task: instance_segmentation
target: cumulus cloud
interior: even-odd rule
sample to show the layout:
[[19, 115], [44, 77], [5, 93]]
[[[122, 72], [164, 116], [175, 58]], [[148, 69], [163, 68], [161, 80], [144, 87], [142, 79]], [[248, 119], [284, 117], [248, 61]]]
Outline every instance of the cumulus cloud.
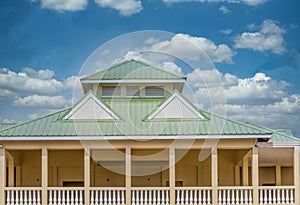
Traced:
[[225, 6], [220, 6], [219, 9], [220, 12], [222, 12], [222, 14], [227, 14], [231, 13], [231, 10], [229, 9]]
[[225, 44], [221, 44], [217, 45], [212, 41], [206, 38], [202, 37], [197, 37], [191, 36], [187, 34], [175, 34], [171, 40], [162, 41], [155, 43], [149, 47], [149, 50], [164, 52], [172, 55], [177, 56], [191, 60], [198, 60], [206, 54], [213, 62], [222, 63], [222, 62], [229, 63], [233, 63], [232, 59], [236, 54], [229, 46]]
[[164, 2], [169, 4], [173, 3], [188, 2], [192, 2], [209, 3], [216, 3], [220, 2], [225, 3], [223, 2], [232, 3], [243, 3], [252, 6], [257, 6], [264, 3], [269, 0], [163, 0]]
[[30, 0], [33, 2], [38, 2], [41, 4], [42, 8], [54, 10], [62, 12], [65, 11], [75, 11], [84, 10], [86, 7], [88, 3], [88, 0]]
[[240, 35], [236, 36], [234, 40], [235, 46], [237, 48], [242, 48], [240, 49], [246, 48], [251, 49], [255, 51], [259, 51], [263, 52], [266, 51], [270, 51], [277, 54], [281, 54], [285, 52], [285, 41], [283, 36], [285, 32], [285, 30], [281, 27], [280, 26], [279, 22], [272, 20], [268, 19], [263, 21], [260, 27], [260, 30], [256, 32], [245, 32]]
[[30, 95], [23, 98], [21, 97], [13, 101], [13, 105], [16, 106], [29, 107], [48, 108], [60, 108], [65, 107], [68, 105], [70, 105], [70, 101], [66, 99], [62, 96], [58, 95], [59, 96], [48, 96], [34, 95]]
[[143, 9], [142, 4], [140, 0], [95, 0], [95, 3], [102, 7], [115, 9], [116, 10], [118, 11], [120, 15], [126, 16], [130, 16], [134, 14], [138, 13]]
[[164, 68], [173, 72], [180, 75], [183, 75], [182, 70], [180, 67], [173, 62], [163, 62], [162, 68]]

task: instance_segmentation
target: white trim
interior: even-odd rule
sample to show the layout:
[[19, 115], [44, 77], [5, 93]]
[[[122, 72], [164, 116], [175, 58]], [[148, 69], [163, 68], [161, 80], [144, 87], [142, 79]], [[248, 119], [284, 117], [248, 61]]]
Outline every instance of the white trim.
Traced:
[[172, 100], [176, 98], [178, 100], [186, 106], [192, 112], [200, 119], [205, 119], [199, 112], [198, 110], [197, 110], [189, 103], [177, 93], [175, 92], [172, 96], [167, 99], [164, 103], [151, 114], [150, 113], [149, 117], [146, 119], [151, 120], [161, 112]]
[[185, 79], [119, 79], [117, 80], [81, 80], [81, 83], [185, 83]]
[[300, 146], [300, 142], [293, 142], [295, 143], [291, 142], [258, 142], [257, 144], [258, 148], [274, 148], [278, 147], [276, 148], [287, 147], [291, 147]]
[[181, 140], [190, 139], [243, 139], [264, 138], [271, 138], [272, 134], [267, 134], [269, 135], [156, 135], [158, 136], [152, 135], [139, 135], [123, 136], [125, 135], [119, 136], [26, 136], [4, 137], [0, 137], [0, 140], [5, 141], [14, 141], [21, 140], [25, 141], [32, 140], [45, 141], [50, 140], [151, 140], [180, 139], [178, 140], [183, 139]]
[[92, 99], [102, 108], [114, 119], [117, 120], [119, 120], [119, 117], [114, 113], [104, 104], [95, 96], [91, 93], [89, 93], [86, 97], [73, 108], [73, 109], [62, 119], [67, 120], [77, 111], [91, 98]]

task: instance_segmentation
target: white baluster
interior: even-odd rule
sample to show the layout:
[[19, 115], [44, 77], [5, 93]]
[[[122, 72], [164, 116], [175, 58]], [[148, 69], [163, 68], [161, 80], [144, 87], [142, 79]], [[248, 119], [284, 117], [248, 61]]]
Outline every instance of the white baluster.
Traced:
[[28, 200], [27, 199], [27, 190], [24, 190], [24, 205], [27, 205]]
[[223, 204], [227, 204], [226, 201], [226, 190], [224, 188], [223, 193]]
[[[49, 191], [49, 205], [52, 205], [53, 203], [52, 203], [52, 192], [53, 192], [52, 190]], [[25, 197], [26, 197], [26, 194], [25, 194], [25, 196], [24, 196], [24, 202], [25, 202]], [[26, 193], [26, 192], [25, 192]]]
[[[49, 200], [49, 204], [57, 205], [56, 204], [56, 190], [52, 190], [54, 191], [50, 190], [50, 194], [49, 198], [50, 196]], [[52, 199], [52, 195], [53, 193], [53, 197]]]
[[[198, 190], [198, 204], [202, 204], [202, 190]], [[204, 189], [204, 191], [205, 191], [205, 190]]]
[[160, 193], [161, 192], [157, 191], [157, 204], [159, 205], [161, 202], [160, 197]]
[[249, 204], [252, 204], [253, 202], [252, 194], [252, 190], [250, 188], [249, 193]]
[[7, 190], [6, 195], [6, 205], [11, 205], [10, 202], [10, 190]]
[[83, 205], [84, 200], [83, 199], [83, 192], [81, 189], [79, 192], [79, 205]]
[[166, 190], [166, 205], [169, 205], [169, 190]]
[[218, 192], [218, 204], [222, 204], [222, 191], [220, 189]]
[[270, 199], [268, 200], [270, 205], [272, 202], [272, 193], [270, 188], [268, 191], [269, 198]]
[[117, 205], [120, 205], [121, 204], [121, 200], [120, 191], [119, 189], [117, 192]]
[[264, 189], [264, 204], [267, 204], [268, 202], [268, 198], [267, 191], [268, 190]]
[[282, 191], [282, 195], [281, 193], [282, 198], [280, 199], [282, 199], [282, 203], [286, 203], [285, 198], [285, 193], [283, 188]]
[[116, 190], [112, 190], [113, 194], [113, 198], [112, 201], [113, 205], [117, 204], [116, 203]]
[[[190, 189], [189, 196], [190, 194], [189, 200], [189, 204], [192, 205], [193, 203], [193, 202], [192, 189], [191, 191]], [[187, 191], [188, 193], [188, 190]]]
[[103, 201], [104, 205], [107, 205], [107, 190], [102, 191], [104, 192], [104, 197]]
[[206, 190], [203, 190], [203, 204], [210, 204], [210, 194], [207, 190], [207, 193]]
[[132, 191], [132, 205], [135, 205], [135, 191]]
[[237, 188], [236, 193], [236, 204], [239, 204], [240, 202], [239, 194], [239, 190]]
[[[37, 195], [37, 205], [41, 205], [41, 199], [40, 194], [40, 190], [38, 190]], [[20, 203], [20, 205], [21, 205], [21, 204]]]
[[112, 205], [110, 204], [112, 204], [112, 196], [111, 192], [113, 191], [109, 190], [108, 191], [108, 204]]
[[58, 192], [58, 196], [57, 201], [58, 205], [61, 205], [61, 191], [60, 190], [56, 191]]
[[24, 191], [20, 190], [20, 199], [19, 197], [20, 201], [19, 199], [20, 205], [23, 205], [23, 192]]
[[164, 190], [161, 190], [161, 204], [163, 204], [164, 205], [165, 203]]
[[36, 205], [36, 191], [34, 189], [33, 194], [33, 205]]
[[121, 193], [121, 204], [124, 205], [125, 203], [125, 196], [124, 198], [125, 193], [124, 192], [126, 191], [122, 190]]
[[14, 199], [15, 191], [13, 189], [11, 192], [11, 205], [14, 205], [15, 201]]
[[194, 190], [194, 204], [199, 204], [201, 202], [197, 202], [198, 197], [197, 196], [197, 190]]
[[272, 203], [274, 204], [278, 203], [277, 202], [276, 189], [273, 189], [273, 198]]
[[263, 204], [263, 191], [261, 188], [259, 191], [259, 204]]
[[[96, 205], [98, 205], [98, 201], [100, 205], [104, 204], [103, 203], [103, 193], [102, 192], [104, 191], [100, 190], [101, 191], [96, 190], [95, 195], [95, 201]], [[98, 198], [98, 191], [99, 193], [99, 201]]]
[[74, 190], [69, 191], [71, 192], [71, 196], [70, 201], [71, 205], [74, 205]]
[[75, 205], [78, 205], [79, 201], [78, 192], [78, 190], [75, 190]]
[[290, 189], [290, 202], [293, 203], [294, 203], [294, 193], [293, 189]]
[[244, 204], [244, 199], [243, 190], [240, 190], [240, 204]]
[[232, 190], [231, 196], [231, 200], [232, 204], [235, 204], [235, 190]]
[[152, 204], [152, 190], [149, 190], [149, 195], [148, 200], [149, 204]]
[[184, 203], [184, 190], [181, 190], [181, 205], [185, 204]]
[[144, 204], [147, 205], [148, 203], [148, 190], [145, 190], [144, 195]]
[[70, 205], [70, 192], [71, 191], [67, 190], [67, 202], [66, 200], [67, 204], [68, 205]]
[[140, 194], [139, 190], [136, 190], [136, 204], [139, 205], [140, 203]]
[[152, 200], [154, 205], [157, 204], [156, 197], [156, 191], [154, 189], [153, 194], [153, 200]]
[[245, 201], [244, 199], [245, 204], [248, 204], [249, 200], [248, 195], [248, 190], [244, 190], [245, 192]]
[[280, 204], [281, 203], [280, 190], [281, 189], [277, 189], [277, 203]]
[[143, 199], [144, 196], [143, 195], [144, 191], [142, 189], [140, 192], [140, 204], [143, 205], [144, 203], [144, 197]]
[[62, 201], [61, 199], [62, 205], [65, 205], [66, 198], [65, 197], [65, 190], [62, 190]]
[[231, 200], [230, 195], [231, 190], [229, 190], [231, 189], [227, 190], [227, 204], [230, 204], [230, 198]]
[[289, 204], [290, 203], [289, 194], [289, 189], [286, 189], [286, 204]]
[[19, 195], [18, 197], [19, 193], [18, 195], [19, 191], [20, 190], [16, 190], [15, 197], [15, 205], [19, 205]]

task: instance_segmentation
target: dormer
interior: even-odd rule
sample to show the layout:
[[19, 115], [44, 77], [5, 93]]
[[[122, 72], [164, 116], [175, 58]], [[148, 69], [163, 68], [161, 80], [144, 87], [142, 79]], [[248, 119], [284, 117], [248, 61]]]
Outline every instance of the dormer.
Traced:
[[136, 98], [145, 98], [149, 97], [153, 98], [162, 98], [173, 92], [175, 90], [182, 91], [184, 84], [186, 80], [186, 77], [180, 76], [168, 70], [154, 67], [146, 63], [139, 61], [134, 60], [130, 60], [118, 64], [109, 68], [105, 70], [100, 71], [94, 74], [81, 78], [82, 88], [83, 86], [84, 94], [91, 90], [98, 96], [102, 98], [121, 98], [125, 97]]

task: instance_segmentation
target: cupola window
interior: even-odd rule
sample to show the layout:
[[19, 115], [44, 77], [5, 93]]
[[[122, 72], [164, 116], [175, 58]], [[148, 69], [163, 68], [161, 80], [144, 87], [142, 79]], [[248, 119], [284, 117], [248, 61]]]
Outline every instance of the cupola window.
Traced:
[[162, 86], [148, 86], [146, 87], [145, 88], [145, 96], [148, 97], [164, 97], [164, 87]]
[[121, 86], [103, 86], [102, 89], [102, 97], [116, 97], [121, 96]]

